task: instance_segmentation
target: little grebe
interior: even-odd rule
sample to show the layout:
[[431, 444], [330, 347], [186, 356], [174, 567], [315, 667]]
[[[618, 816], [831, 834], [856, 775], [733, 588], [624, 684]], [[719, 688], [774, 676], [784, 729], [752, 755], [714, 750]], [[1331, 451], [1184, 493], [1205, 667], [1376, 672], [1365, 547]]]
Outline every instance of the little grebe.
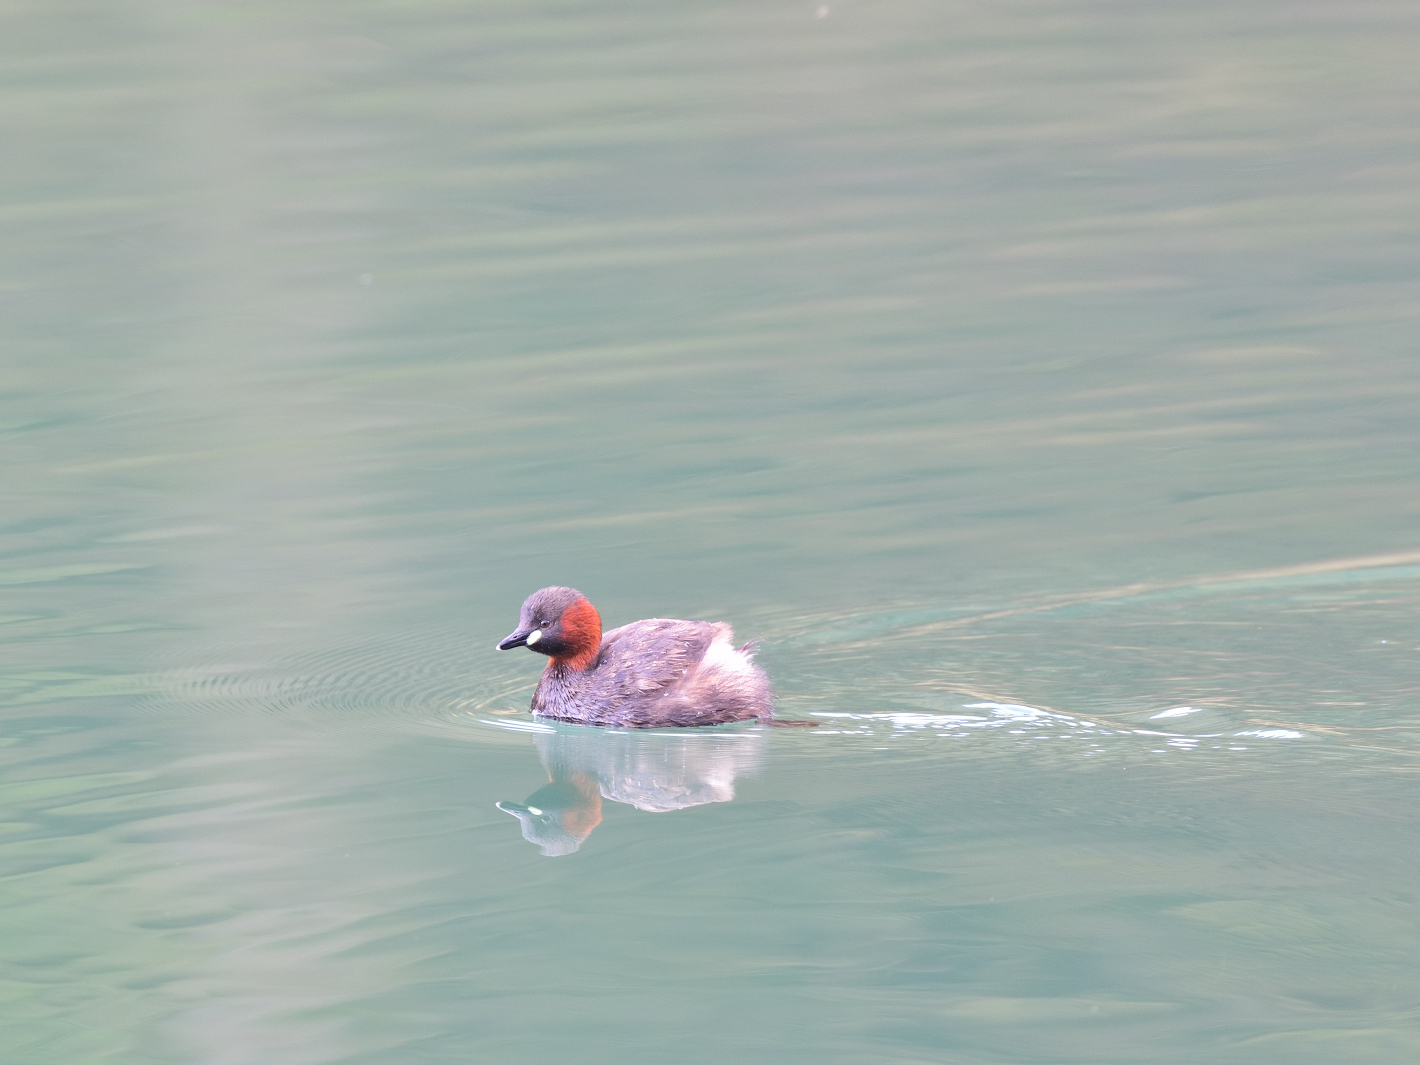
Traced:
[[533, 714], [582, 724], [636, 728], [711, 725], [750, 719], [769, 722], [772, 716], [770, 685], [763, 671], [752, 662], [753, 642], [735, 648], [729, 624], [663, 619], [640, 620], [602, 634], [600, 616], [587, 598], [573, 588], [554, 586], [535, 591], [523, 604], [518, 628], [496, 646], [500, 650], [524, 646], [550, 657], [530, 704]]

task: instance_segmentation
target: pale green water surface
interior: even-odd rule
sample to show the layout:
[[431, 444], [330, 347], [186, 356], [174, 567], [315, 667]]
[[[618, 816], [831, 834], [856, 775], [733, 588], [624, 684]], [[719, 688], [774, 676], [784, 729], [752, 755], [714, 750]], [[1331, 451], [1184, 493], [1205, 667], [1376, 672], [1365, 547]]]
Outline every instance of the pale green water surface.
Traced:
[[[221, 1063], [1407, 1063], [1420, 1059], [1420, 619], [1420, 8], [1412, 2], [748, 2], [84, 2], [0, 4], [0, 489], [0, 1055], [6, 1063]], [[493, 652], [529, 591], [552, 582], [579, 586], [613, 625], [644, 616], [711, 617], [759, 638], [783, 716], [818, 719], [820, 728], [628, 734], [541, 725], [524, 712], [540, 658]], [[493, 805], [567, 794], [568, 821], [525, 826]]]

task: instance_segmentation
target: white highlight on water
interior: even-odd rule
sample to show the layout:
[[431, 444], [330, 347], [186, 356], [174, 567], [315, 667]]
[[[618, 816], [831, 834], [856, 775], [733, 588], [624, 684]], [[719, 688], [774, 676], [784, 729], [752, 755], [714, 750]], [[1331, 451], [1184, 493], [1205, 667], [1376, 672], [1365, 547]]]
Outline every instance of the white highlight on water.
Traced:
[[[1273, 739], [1305, 738], [1305, 732], [1274, 728], [1252, 729], [1233, 733], [1215, 732], [1190, 735], [1144, 728], [1108, 727], [1099, 722], [1021, 704], [990, 702], [963, 704], [963, 709], [981, 711], [976, 714], [954, 714], [923, 711], [897, 711], [862, 713], [811, 711], [813, 717], [835, 719], [845, 727], [819, 730], [818, 735], [870, 735], [882, 724], [887, 724], [895, 734], [930, 731], [943, 736], [962, 736], [978, 730], [1002, 730], [1011, 735], [1038, 739], [1051, 738], [1042, 731], [1061, 739], [1079, 739], [1094, 747], [1093, 737], [1128, 735], [1163, 739], [1166, 747], [1151, 749], [1156, 753], [1199, 750], [1201, 740], [1228, 736]], [[1186, 717], [1205, 708], [1180, 706], [1154, 714], [1151, 719]], [[1246, 750], [1244, 746], [1230, 746], [1228, 750]]]
[[1201, 708], [1196, 708], [1188, 706], [1182, 706], [1163, 711], [1152, 716], [1151, 720], [1163, 719], [1181, 717], [1194, 713], [1199, 712]]

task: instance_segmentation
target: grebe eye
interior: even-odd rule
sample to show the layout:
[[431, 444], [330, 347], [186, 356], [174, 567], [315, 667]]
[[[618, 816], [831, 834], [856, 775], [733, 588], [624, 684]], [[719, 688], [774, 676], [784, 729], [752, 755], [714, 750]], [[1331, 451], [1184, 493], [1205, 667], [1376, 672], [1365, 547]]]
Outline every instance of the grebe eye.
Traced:
[[551, 625], [550, 621], [544, 621], [540, 622], [540, 628], [546, 629]]

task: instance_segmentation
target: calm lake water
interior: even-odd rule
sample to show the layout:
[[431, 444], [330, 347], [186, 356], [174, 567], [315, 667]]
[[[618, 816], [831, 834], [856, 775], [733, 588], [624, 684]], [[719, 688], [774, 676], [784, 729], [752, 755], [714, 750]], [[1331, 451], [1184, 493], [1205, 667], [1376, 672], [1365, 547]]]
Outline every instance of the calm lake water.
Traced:
[[[4, 466], [0, 546], [0, 1054], [8, 1063], [316, 1063], [1411, 1063], [1420, 1054], [1420, 62], [1420, 7], [1410, 0], [1156, 4], [1086, 0], [653, 3], [319, 0], [303, 3], [75, 2], [0, 5], [0, 413]], [[542, 725], [525, 712], [541, 658], [493, 652], [528, 592], [554, 582], [580, 587], [612, 626], [647, 615], [725, 620], [761, 643], [782, 716], [819, 720], [818, 729], [624, 733]]]

